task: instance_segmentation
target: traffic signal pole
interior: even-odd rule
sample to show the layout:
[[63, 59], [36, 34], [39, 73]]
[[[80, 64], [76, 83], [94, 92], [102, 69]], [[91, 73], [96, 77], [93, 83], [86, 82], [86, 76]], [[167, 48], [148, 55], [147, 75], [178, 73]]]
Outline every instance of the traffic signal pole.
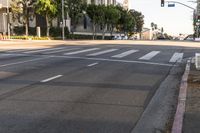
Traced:
[[[183, 3], [176, 1], [169, 1], [161, 0], [161, 7], [164, 7], [165, 3], [173, 3], [181, 5], [193, 10], [193, 14], [196, 14], [196, 9]], [[197, 27], [195, 32], [197, 37], [199, 36], [199, 32], [198, 34], [199, 30], [199, 26], [198, 26], [195, 24]], [[196, 17], [195, 15], [194, 17]]]
[[161, 7], [164, 7], [165, 3], [174, 3], [182, 5], [193, 10], [197, 10], [196, 9], [183, 3], [176, 1], [169, 1], [161, 0]]
[[10, 21], [9, 23], [10, 18], [8, 17], [10, 17], [9, 8], [9, 1], [7, 0], [7, 27], [8, 39], [10, 39]]
[[62, 0], [62, 39], [65, 40], [65, 24], [64, 11], [64, 0]]

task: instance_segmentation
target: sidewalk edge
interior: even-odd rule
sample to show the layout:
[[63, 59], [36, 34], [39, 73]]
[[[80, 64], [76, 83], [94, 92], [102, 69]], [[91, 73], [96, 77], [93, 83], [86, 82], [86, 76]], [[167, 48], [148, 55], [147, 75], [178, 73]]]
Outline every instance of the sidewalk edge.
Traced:
[[190, 70], [191, 61], [189, 60], [188, 59], [186, 66], [185, 71], [182, 77], [182, 80], [180, 86], [179, 94], [178, 99], [178, 103], [175, 116], [174, 119], [174, 120], [171, 133], [182, 133], [183, 121], [183, 119], [185, 111], [185, 107], [187, 92], [187, 86], [188, 86], [187, 82]]

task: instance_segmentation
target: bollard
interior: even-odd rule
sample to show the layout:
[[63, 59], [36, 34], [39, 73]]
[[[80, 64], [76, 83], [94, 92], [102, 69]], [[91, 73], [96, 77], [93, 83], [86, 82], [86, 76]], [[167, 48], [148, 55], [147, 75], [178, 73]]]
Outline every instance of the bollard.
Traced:
[[0, 34], [0, 40], [3, 40], [3, 36], [4, 35]]
[[37, 27], [37, 37], [39, 37], [40, 39], [41, 35], [41, 31], [40, 27]]

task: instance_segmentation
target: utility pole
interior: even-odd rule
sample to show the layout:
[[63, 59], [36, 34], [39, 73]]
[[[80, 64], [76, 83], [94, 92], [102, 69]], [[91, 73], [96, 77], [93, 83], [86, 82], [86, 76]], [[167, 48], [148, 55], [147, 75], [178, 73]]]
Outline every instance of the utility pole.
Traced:
[[10, 25], [9, 18], [10, 20], [9, 15], [10, 15], [9, 10], [9, 0], [7, 0], [7, 29], [8, 35], [8, 39], [10, 39]]
[[62, 0], [62, 39], [65, 40], [65, 18], [64, 15], [65, 17], [64, 12], [64, 0]]

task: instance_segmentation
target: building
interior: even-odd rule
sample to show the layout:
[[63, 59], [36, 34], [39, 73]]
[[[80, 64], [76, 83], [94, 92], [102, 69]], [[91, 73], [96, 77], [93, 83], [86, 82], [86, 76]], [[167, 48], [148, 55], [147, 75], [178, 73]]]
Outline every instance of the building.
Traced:
[[116, 0], [87, 0], [87, 4], [106, 4], [104, 5], [116, 4]]
[[[10, 7], [10, 5], [7, 5], [12, 1], [10, 0], [0, 0], [0, 33], [2, 33], [6, 34], [7, 30], [7, 16], [6, 11], [7, 13], [7, 7]], [[80, 18], [79, 24], [76, 27], [76, 29], [74, 29], [74, 33], [77, 34], [92, 34], [93, 29], [92, 28], [92, 24], [88, 16], [86, 14], [84, 17]], [[29, 27], [40, 27], [45, 28], [46, 26], [46, 22], [45, 18], [39, 15], [36, 15], [29, 23]], [[97, 5], [99, 4], [112, 5], [110, 4], [115, 5], [117, 4], [116, 0], [86, 0], [87, 4], [95, 4]], [[62, 24], [57, 20], [59, 19], [55, 19], [52, 24], [52, 26], [56, 27], [60, 24]], [[70, 30], [70, 19], [67, 19], [65, 24]], [[102, 31], [101, 27], [98, 27], [97, 30], [97, 32], [101, 33]], [[16, 24], [12, 26], [22, 26], [21, 24], [17, 23]]]
[[123, 5], [124, 9], [129, 10], [130, 8], [130, 0], [124, 0], [123, 3]]
[[9, 7], [9, 0], [0, 0], [0, 33], [6, 34], [7, 30], [7, 7]]
[[143, 28], [140, 36], [142, 37], [139, 39], [144, 40], [152, 40], [152, 33], [151, 29], [147, 28]]

